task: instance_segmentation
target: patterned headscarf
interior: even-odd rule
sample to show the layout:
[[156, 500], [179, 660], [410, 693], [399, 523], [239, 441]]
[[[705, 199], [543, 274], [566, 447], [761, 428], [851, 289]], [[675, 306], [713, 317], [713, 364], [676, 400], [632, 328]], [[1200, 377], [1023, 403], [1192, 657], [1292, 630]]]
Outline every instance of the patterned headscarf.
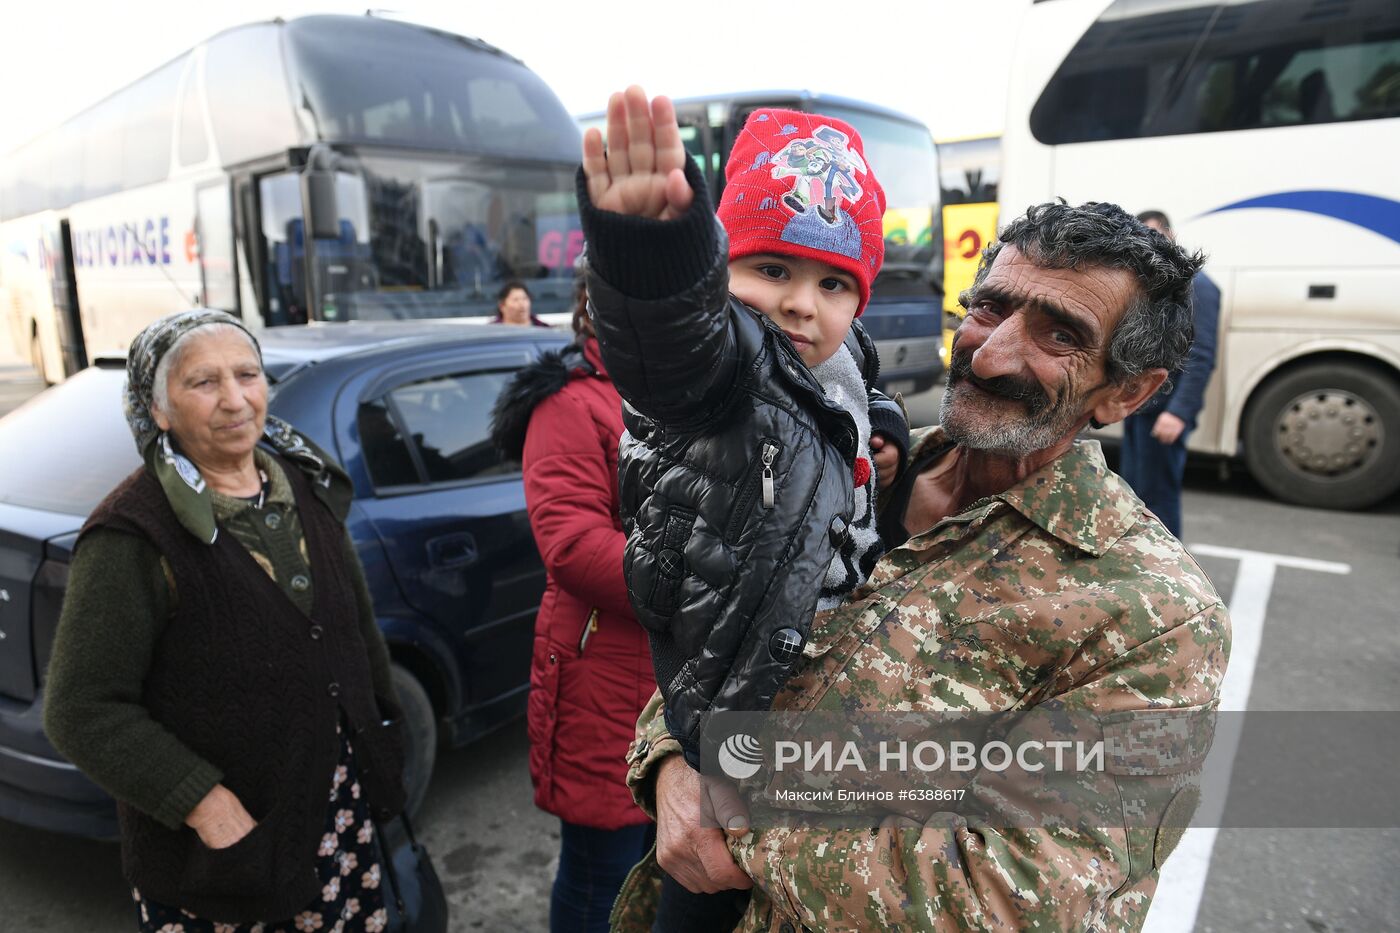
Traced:
[[[155, 375], [162, 359], [181, 338], [196, 328], [216, 324], [231, 324], [247, 335], [261, 362], [261, 346], [239, 319], [218, 310], [197, 309], [168, 315], [147, 326], [133, 340], [127, 354], [127, 381], [124, 392], [124, 414], [146, 466], [155, 474], [182, 525], [203, 542], [212, 545], [218, 536], [210, 490], [195, 464], [179, 451], [177, 442], [158, 427], [152, 414]], [[306, 475], [316, 493], [340, 520], [344, 518], [353, 494], [349, 478], [330, 457], [286, 422], [269, 414], [266, 418], [262, 440]]]

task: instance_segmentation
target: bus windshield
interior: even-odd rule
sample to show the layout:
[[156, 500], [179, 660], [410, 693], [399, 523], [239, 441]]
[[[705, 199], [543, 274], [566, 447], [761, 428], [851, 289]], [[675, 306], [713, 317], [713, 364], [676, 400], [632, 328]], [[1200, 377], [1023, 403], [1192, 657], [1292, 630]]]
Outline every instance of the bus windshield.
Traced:
[[[341, 234], [338, 239], [317, 239], [315, 251], [320, 308], [308, 317], [324, 320], [371, 320], [494, 315], [498, 290], [506, 281], [523, 280], [531, 292], [536, 315], [570, 311], [573, 265], [583, 246], [575, 209], [573, 166], [507, 162], [469, 157], [430, 158], [364, 155], [338, 172], [337, 197]], [[270, 308], [286, 310], [288, 323], [307, 319], [299, 176], [290, 173], [262, 178], [263, 232], [268, 259]]]
[[935, 243], [939, 205], [939, 185], [936, 150], [930, 134], [924, 126], [868, 112], [822, 102], [819, 106], [822, 112], [850, 123], [860, 132], [868, 159], [886, 194], [885, 232], [886, 254], [883, 274], [901, 277], [928, 276], [930, 264], [941, 254], [941, 243]]
[[292, 20], [287, 27], [289, 48], [305, 103], [315, 116], [320, 137], [327, 141], [514, 156], [519, 158], [574, 161], [578, 156], [578, 134], [569, 115], [544, 82], [515, 59], [473, 48], [473, 41], [405, 24], [365, 17], [322, 16]]

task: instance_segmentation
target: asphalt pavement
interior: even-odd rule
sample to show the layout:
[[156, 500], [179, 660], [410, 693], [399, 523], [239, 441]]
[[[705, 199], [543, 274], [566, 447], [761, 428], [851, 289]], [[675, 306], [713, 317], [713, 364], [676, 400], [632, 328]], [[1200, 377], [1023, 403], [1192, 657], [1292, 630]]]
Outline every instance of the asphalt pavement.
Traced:
[[[1365, 513], [1338, 513], [1281, 504], [1267, 497], [1241, 469], [1224, 477], [1215, 463], [1193, 464], [1188, 470], [1184, 507], [1185, 539], [1230, 605], [1237, 624], [1228, 689], [1252, 710], [1400, 710], [1400, 496]], [[1149, 921], [1149, 933], [1244, 933], [1285, 930], [1330, 933], [1400, 930], [1400, 829], [1260, 829], [1191, 830], [1171, 862]], [[533, 807], [523, 721], [466, 748], [442, 753], [418, 825], [449, 895], [453, 931], [547, 930], [549, 889], [557, 859], [558, 821]], [[131, 930], [134, 916], [115, 845], [59, 836], [0, 822], [0, 931], [60, 933]], [[0, 351], [0, 412], [38, 386]], [[938, 390], [908, 400], [913, 421], [926, 422], [937, 416]], [[1394, 773], [1375, 776], [1394, 785]]]

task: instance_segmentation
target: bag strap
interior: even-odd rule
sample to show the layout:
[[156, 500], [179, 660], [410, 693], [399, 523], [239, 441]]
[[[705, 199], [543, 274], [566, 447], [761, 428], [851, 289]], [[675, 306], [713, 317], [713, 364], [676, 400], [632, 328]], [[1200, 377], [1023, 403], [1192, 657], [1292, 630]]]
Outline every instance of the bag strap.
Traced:
[[[405, 914], [405, 906], [394, 863], [394, 853], [388, 844], [389, 837], [385, 830], [386, 824], [376, 822], [376, 831], [379, 837], [386, 878], [393, 892], [394, 903], [401, 921]], [[402, 822], [410, 846], [415, 849], [417, 844], [410, 824], [406, 814], [400, 814], [396, 819]]]

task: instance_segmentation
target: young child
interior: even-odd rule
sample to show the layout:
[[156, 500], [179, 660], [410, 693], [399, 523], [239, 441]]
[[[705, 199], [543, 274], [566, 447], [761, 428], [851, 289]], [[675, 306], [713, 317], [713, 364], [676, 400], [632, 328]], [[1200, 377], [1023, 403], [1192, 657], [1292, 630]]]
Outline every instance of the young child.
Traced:
[[590, 303], [605, 362], [625, 402], [619, 481], [623, 523], [628, 535], [624, 565], [633, 606], [650, 635], [654, 666], [665, 701], [667, 725], [693, 767], [715, 758], [703, 724], [714, 711], [766, 711], [800, 655], [815, 611], [836, 606], [865, 579], [882, 553], [875, 518], [876, 487], [892, 481], [909, 437], [899, 406], [871, 389], [879, 368], [873, 344], [857, 322], [883, 258], [884, 194], [865, 160], [859, 134], [840, 119], [766, 108], [751, 114], [731, 152], [716, 224], [702, 176], [682, 145], [672, 106], [633, 87], [609, 101], [607, 152], [597, 129], [586, 133], [578, 199], [586, 242]]

